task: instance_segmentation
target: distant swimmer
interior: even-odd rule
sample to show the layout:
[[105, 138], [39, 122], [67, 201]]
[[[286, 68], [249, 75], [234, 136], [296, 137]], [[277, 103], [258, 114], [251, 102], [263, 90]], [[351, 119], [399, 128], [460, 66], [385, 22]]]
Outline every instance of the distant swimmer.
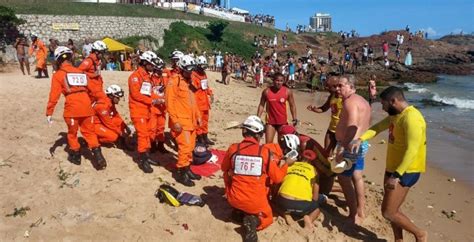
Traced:
[[380, 95], [383, 110], [387, 112], [389, 116], [371, 127], [358, 139], [350, 145], [350, 150], [358, 150], [362, 142], [365, 142], [385, 130], [389, 130], [388, 144], [384, 182], [384, 195], [382, 203], [382, 213], [385, 218], [390, 221], [394, 232], [394, 237], [395, 241], [403, 241], [403, 230], [408, 231], [416, 237], [416, 241], [427, 241], [427, 232], [419, 228], [404, 214], [400, 210], [410, 188], [418, 182], [420, 174], [425, 172], [426, 162], [426, 124], [422, 114], [413, 106], [409, 105], [404, 96], [402, 89], [392, 86], [384, 90]]
[[23, 75], [25, 75], [25, 66], [26, 68], [28, 75], [30, 75], [30, 69], [28, 57], [28, 53], [26, 50], [27, 46], [28, 48], [29, 46], [25, 37], [23, 36], [21, 36], [17, 38], [15, 43], [14, 46], [16, 50], [17, 54], [17, 58], [19, 62], [21, 71], [22, 71]]

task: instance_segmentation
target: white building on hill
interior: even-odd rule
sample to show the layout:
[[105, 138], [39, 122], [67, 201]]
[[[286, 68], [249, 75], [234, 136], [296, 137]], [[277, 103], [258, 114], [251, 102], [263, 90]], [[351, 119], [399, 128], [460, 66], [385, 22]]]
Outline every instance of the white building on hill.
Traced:
[[310, 17], [310, 23], [311, 29], [313, 29], [316, 31], [323, 32], [327, 32], [332, 31], [332, 18], [330, 14], [324, 13], [316, 13], [314, 16]]

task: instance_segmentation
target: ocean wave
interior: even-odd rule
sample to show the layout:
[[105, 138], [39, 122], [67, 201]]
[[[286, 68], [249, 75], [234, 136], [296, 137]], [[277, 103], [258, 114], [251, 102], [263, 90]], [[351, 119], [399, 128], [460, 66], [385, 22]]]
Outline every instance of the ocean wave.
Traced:
[[441, 97], [439, 94], [435, 93], [434, 94], [432, 98], [431, 97], [432, 100], [441, 104], [449, 105], [454, 106], [458, 108], [465, 109], [474, 109], [474, 100], [466, 99], [455, 98], [445, 97]]
[[416, 84], [412, 83], [404, 83], [404, 84], [408, 89], [408, 91], [420, 93], [426, 93], [430, 91], [426, 88]]

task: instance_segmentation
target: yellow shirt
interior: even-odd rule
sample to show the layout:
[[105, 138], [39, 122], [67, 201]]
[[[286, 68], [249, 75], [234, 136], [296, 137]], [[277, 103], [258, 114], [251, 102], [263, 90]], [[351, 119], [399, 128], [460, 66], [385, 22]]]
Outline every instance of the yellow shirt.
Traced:
[[331, 118], [331, 119], [328, 130], [335, 133], [336, 129], [336, 127], [339, 121], [339, 117], [342, 110], [342, 98], [338, 98], [333, 95], [332, 96], [330, 100]]
[[389, 129], [389, 137], [386, 162], [386, 171], [391, 172], [398, 172], [401, 176], [405, 173], [413, 173], [424, 172], [426, 167], [426, 123], [421, 113], [414, 106], [409, 106], [403, 110], [400, 114], [393, 116], [389, 116], [373, 126], [360, 137], [363, 141], [373, 137], [384, 130]]
[[295, 162], [292, 166], [288, 167], [287, 173], [279, 190], [279, 194], [290, 196], [301, 200], [308, 201], [312, 201], [313, 194], [312, 189], [312, 182], [316, 177], [316, 171], [314, 167], [310, 164], [306, 162]]

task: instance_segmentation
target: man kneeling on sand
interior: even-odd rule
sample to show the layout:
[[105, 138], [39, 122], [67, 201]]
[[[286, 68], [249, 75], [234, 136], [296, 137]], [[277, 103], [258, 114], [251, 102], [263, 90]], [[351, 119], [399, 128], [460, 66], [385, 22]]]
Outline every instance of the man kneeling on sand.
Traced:
[[[319, 187], [317, 181], [318, 175], [315, 168], [310, 162], [316, 159], [316, 153], [311, 150], [304, 150], [301, 161], [296, 161], [293, 165], [289, 166], [288, 171], [279, 190], [276, 200], [276, 204], [283, 212], [287, 224], [291, 225], [295, 224], [293, 218], [299, 219], [303, 217], [304, 223], [304, 228], [309, 231], [313, 231], [314, 227], [313, 223], [320, 214], [319, 205], [326, 200], [324, 195], [319, 195]], [[298, 146], [299, 140], [298, 136], [292, 134], [288, 134], [282, 136], [279, 140], [280, 145], [284, 153], [290, 154], [291, 152], [300, 151]]]
[[260, 145], [260, 141], [264, 133], [264, 125], [259, 117], [252, 115], [247, 118], [241, 126], [242, 130], [243, 142], [232, 144], [227, 151], [221, 167], [224, 176], [225, 190], [228, 202], [234, 208], [233, 215], [234, 219], [238, 221], [242, 220], [244, 231], [244, 241], [258, 241], [257, 230], [261, 230], [272, 224], [273, 220], [272, 208], [271, 208], [268, 200], [269, 188], [270, 184], [277, 184], [281, 182], [286, 174], [288, 166], [284, 160], [281, 160], [282, 156], [280, 148], [276, 149], [274, 144], [270, 144]]
[[364, 161], [365, 155], [368, 149], [368, 142], [362, 143], [358, 150], [353, 153], [349, 150], [349, 145], [356, 140], [368, 129], [371, 116], [371, 109], [369, 103], [362, 97], [356, 94], [355, 79], [352, 75], [340, 77], [337, 86], [336, 91], [343, 100], [343, 106], [339, 122], [336, 128], [336, 139], [338, 143], [336, 150], [336, 162], [340, 162], [347, 160], [353, 163], [352, 168], [338, 175], [338, 180], [342, 188], [347, 205], [349, 208], [349, 218], [353, 224], [360, 224], [365, 217], [364, 207], [365, 205], [364, 184], [362, 174], [364, 167]]

